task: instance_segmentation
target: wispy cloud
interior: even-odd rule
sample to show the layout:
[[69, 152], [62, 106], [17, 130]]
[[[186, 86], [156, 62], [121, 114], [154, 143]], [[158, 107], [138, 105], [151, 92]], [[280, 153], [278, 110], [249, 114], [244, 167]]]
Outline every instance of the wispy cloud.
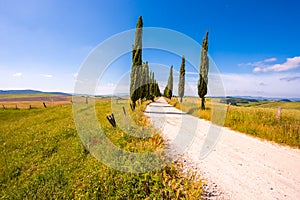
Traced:
[[277, 61], [277, 58], [273, 57], [271, 58], [267, 58], [267, 59], [255, 62], [251, 62], [238, 64], [238, 66], [246, 66], [257, 67], [261, 68], [269, 66], [266, 64], [268, 63]]
[[253, 72], [266, 72], [273, 71], [277, 72], [286, 71], [300, 67], [300, 56], [296, 57], [290, 58], [287, 58], [286, 62], [285, 62], [281, 64], [277, 64], [266, 67], [258, 67], [254, 68]]
[[199, 72], [185, 72], [185, 74], [190, 75], [199, 75]]
[[267, 86], [267, 84], [263, 82], [259, 83], [259, 86]]
[[19, 72], [12, 75], [15, 77], [21, 77], [22, 75], [23, 74]]
[[263, 62], [267, 63], [268, 62], [273, 62], [277, 61], [277, 58], [273, 57], [274, 58], [269, 58], [264, 60]]
[[300, 67], [300, 56], [298, 56], [291, 58], [287, 58], [285, 62], [283, 63], [273, 64], [269, 64], [278, 60], [275, 58], [269, 58], [261, 61], [245, 63], [239, 64], [239, 66], [249, 66], [254, 67], [253, 72], [257, 73], [260, 72], [272, 72], [270, 71], [277, 72], [281, 72], [291, 70]]
[[294, 80], [300, 80], [300, 74], [296, 72], [292, 78], [290, 73], [283, 72], [278, 72], [280, 73], [262, 74], [220, 74], [224, 85], [225, 90], [227, 95], [238, 95], [261, 96], [286, 97], [300, 97], [299, 86], [299, 82]]
[[291, 76], [289, 77], [285, 77], [280, 79], [281, 81], [285, 81], [290, 82], [291, 81], [300, 80], [300, 76]]
[[52, 78], [53, 76], [54, 75], [46, 74], [39, 74], [42, 76], [48, 78]]
[[[294, 73], [292, 74], [284, 72], [280, 72], [276, 73], [267, 73], [259, 74], [249, 73], [245, 74], [231, 73], [209, 73], [208, 88], [208, 95], [215, 96], [221, 96], [225, 95], [232, 96], [249, 96], [284, 97], [300, 97], [299, 86], [300, 77], [300, 73]], [[193, 77], [186, 77], [186, 82], [185, 91], [186, 95], [198, 96], [197, 91], [198, 76]], [[174, 82], [175, 90], [177, 85]], [[177, 95], [176, 91], [173, 92]]]

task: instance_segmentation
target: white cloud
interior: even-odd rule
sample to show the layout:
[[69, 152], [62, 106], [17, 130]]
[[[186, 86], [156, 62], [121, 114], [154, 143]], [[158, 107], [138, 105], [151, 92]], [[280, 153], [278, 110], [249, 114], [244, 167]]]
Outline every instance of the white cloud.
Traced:
[[254, 67], [252, 71], [256, 73], [261, 72], [272, 72], [270, 71], [277, 72], [281, 72], [291, 70], [300, 67], [300, 56], [296, 56], [296, 57], [286, 59], [286, 62], [279, 64], [269, 64], [278, 60], [276, 59], [278, 58], [270, 58], [260, 61], [255, 62], [243, 63], [242, 63], [237, 66], [249, 66]]
[[274, 58], [269, 58], [264, 60], [264, 62], [272, 62], [277, 61], [277, 58], [273, 57]]
[[240, 66], [248, 66], [255, 67], [256, 71], [259, 71], [260, 68], [263, 68], [269, 66], [266, 64], [272, 62], [277, 61], [277, 58], [273, 57], [272, 58], [268, 58], [264, 60], [254, 62], [242, 63], [237, 65]]
[[44, 74], [39, 74], [42, 76], [48, 78], [52, 78], [53, 76], [54, 75]]
[[22, 75], [23, 74], [19, 72], [12, 75], [15, 77], [21, 77]]
[[277, 64], [266, 67], [258, 67], [254, 68], [253, 72], [267, 72], [272, 71], [279, 72], [286, 71], [300, 67], [300, 56], [296, 56], [298, 57], [288, 58], [287, 58], [286, 62], [281, 64]]
[[[252, 96], [275, 97], [280, 97], [284, 98], [295, 97], [300, 97], [299, 83], [300, 79], [300, 73], [294, 73], [278, 72], [280, 73], [266, 74], [254, 74], [250, 73], [246, 74], [228, 73], [219, 74], [217, 73], [209, 73], [208, 92], [208, 96], [225, 96], [223, 95], [232, 96]], [[185, 95], [197, 96], [197, 89], [198, 75], [193, 77], [186, 77]], [[176, 96], [177, 94], [176, 90], [177, 84], [176, 80], [174, 83], [174, 92]]]
[[199, 75], [199, 72], [185, 72], [186, 75]]
[[298, 81], [300, 80], [300, 76], [289, 76], [287, 77], [282, 78], [279, 80], [283, 81], [287, 81], [287, 82], [299, 80]]
[[300, 73], [294, 73], [293, 75], [289, 73], [280, 72], [275, 74], [232, 74], [220, 74], [225, 89], [226, 95], [235, 96], [257, 96], [278, 97], [300, 97], [299, 82], [297, 77], [300, 77]]
[[260, 67], [255, 67], [253, 70], [253, 72], [261, 72], [262, 70], [262, 68]]

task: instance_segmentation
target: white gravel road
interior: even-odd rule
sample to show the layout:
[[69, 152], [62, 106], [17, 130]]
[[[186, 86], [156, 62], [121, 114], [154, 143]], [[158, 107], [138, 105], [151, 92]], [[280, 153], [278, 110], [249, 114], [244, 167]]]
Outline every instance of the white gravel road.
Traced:
[[[175, 153], [174, 156], [178, 156], [186, 160], [186, 167], [196, 170], [207, 180], [207, 192], [205, 198], [210, 199], [296, 199], [300, 199], [300, 150], [282, 146], [269, 142], [264, 141], [226, 128], [217, 127], [206, 121], [186, 114], [179, 110], [171, 106], [162, 98], [157, 101], [149, 104], [145, 112], [154, 126], [162, 132], [164, 138]], [[212, 140], [216, 138], [209, 133], [215, 129], [221, 134], [216, 144], [209, 153], [205, 156], [205, 147], [208, 134]], [[212, 147], [215, 142], [210, 140]]]

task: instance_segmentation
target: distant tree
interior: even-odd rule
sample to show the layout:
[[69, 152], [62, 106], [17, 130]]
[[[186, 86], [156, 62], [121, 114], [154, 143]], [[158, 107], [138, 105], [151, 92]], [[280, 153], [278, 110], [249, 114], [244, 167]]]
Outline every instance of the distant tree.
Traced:
[[208, 49], [208, 32], [207, 30], [205, 38], [203, 38], [202, 43], [202, 47], [200, 65], [200, 69], [198, 85], [198, 94], [201, 99], [201, 109], [204, 110], [205, 110], [205, 96], [207, 93], [208, 76], [209, 64], [209, 59], [207, 55]]
[[156, 80], [155, 79], [154, 88], [155, 93], [154, 93], [156, 97], [161, 96], [162, 96], [161, 92], [160, 91], [159, 86]]
[[138, 96], [142, 99], [147, 98], [149, 98], [150, 94], [149, 93], [149, 69], [148, 62], [144, 62], [146, 63], [143, 63], [141, 70], [142, 69], [140, 76], [141, 80], [141, 81], [139, 89], [140, 91], [140, 96]]
[[151, 79], [150, 84], [151, 91], [150, 95], [154, 97], [162, 96], [161, 95], [161, 93], [157, 82], [154, 75], [154, 72], [151, 73], [153, 74], [150, 74]]
[[173, 87], [173, 66], [171, 66], [170, 70], [170, 74], [168, 80], [167, 86], [165, 88], [164, 92], [164, 96], [171, 99], [172, 95]]
[[185, 83], [185, 58], [183, 55], [180, 69], [180, 73], [178, 87], [178, 95], [180, 98], [180, 102], [182, 102], [182, 99], [184, 95]]
[[154, 101], [155, 93], [155, 85], [154, 72], [150, 71], [149, 80], [148, 88], [149, 92], [149, 93], [148, 99], [152, 99], [150, 100]]
[[135, 108], [136, 102], [140, 97], [140, 92], [138, 88], [140, 88], [140, 78], [142, 62], [142, 37], [143, 29], [142, 31], [143, 23], [142, 16], [140, 16], [137, 23], [136, 27], [135, 36], [135, 41], [133, 46], [132, 47], [132, 66], [130, 80], [130, 97], [132, 102], [133, 108], [134, 110]]
[[150, 96], [154, 96], [154, 80], [153, 75], [154, 75], [152, 71], [150, 71], [149, 80], [149, 94]]
[[148, 92], [149, 96], [148, 99], [151, 99], [153, 101], [155, 97], [161, 96], [160, 90], [156, 80], [155, 79], [154, 72], [151, 72], [150, 70], [149, 77]]

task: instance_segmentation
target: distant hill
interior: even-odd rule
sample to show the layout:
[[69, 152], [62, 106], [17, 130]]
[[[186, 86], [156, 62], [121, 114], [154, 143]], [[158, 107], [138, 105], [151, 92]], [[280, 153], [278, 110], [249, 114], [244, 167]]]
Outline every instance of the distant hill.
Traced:
[[51, 94], [56, 95], [71, 96], [71, 94], [60, 92], [46, 92], [35, 90], [0, 90], [0, 95], [7, 94]]
[[220, 98], [220, 103], [222, 103], [234, 105], [244, 105], [252, 103], [257, 103], [266, 101], [271, 102], [300, 102], [300, 98], [288, 98], [290, 99], [284, 98], [285, 99], [281, 98], [265, 97], [261, 97], [243, 96], [228, 96], [225, 98]]
[[267, 97], [251, 96], [227, 96], [226, 98], [240, 99], [249, 100], [250, 102], [254, 100], [261, 101], [275, 101], [286, 102], [295, 101], [300, 102], [300, 98], [287, 98], [271, 97]]
[[226, 103], [226, 104], [230, 103], [231, 105], [246, 104], [250, 103], [251, 102], [258, 102], [258, 100], [252, 98], [248, 98], [234, 97], [229, 96], [225, 98], [221, 98], [220, 101], [220, 103]]

